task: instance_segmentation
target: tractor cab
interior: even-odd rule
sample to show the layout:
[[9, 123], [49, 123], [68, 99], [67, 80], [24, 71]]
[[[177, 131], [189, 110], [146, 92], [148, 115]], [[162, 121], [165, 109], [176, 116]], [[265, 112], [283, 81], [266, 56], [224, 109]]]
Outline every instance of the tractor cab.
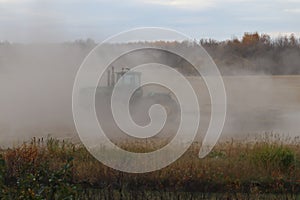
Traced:
[[118, 72], [116, 72], [117, 82], [120, 81], [121, 81], [121, 85], [125, 87], [134, 88], [139, 87], [141, 83], [141, 74], [140, 72], [128, 71], [130, 70], [126, 68], [125, 70], [123, 67], [122, 71]]
[[[109, 87], [112, 93], [112, 89], [114, 88], [117, 90], [121, 90], [126, 91], [126, 89], [134, 88], [138, 88], [135, 92], [134, 95], [134, 97], [139, 97], [143, 96], [143, 92], [141, 88], [138, 87], [140, 87], [141, 83], [141, 74], [140, 72], [130, 71], [130, 69], [128, 68], [122, 68], [122, 70], [117, 72], [116, 73], [114, 67], [112, 67], [111, 70], [108, 70], [107, 85], [108, 89]], [[117, 85], [119, 86], [115, 88], [115, 86], [117, 82], [121, 82]]]

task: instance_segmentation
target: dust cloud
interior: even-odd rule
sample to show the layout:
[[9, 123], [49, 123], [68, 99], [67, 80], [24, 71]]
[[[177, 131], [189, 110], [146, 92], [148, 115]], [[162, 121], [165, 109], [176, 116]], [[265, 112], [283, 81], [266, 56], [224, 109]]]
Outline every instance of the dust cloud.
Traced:
[[[74, 80], [81, 63], [90, 50], [94, 47], [94, 43], [78, 43], [22, 45], [18, 44], [0, 44], [0, 89], [1, 93], [0, 100], [0, 143], [1, 147], [14, 145], [34, 137], [45, 137], [49, 136], [76, 140], [77, 136], [72, 115], [72, 89]], [[222, 135], [222, 139], [235, 138], [241, 138], [266, 132], [276, 132], [293, 136], [299, 136], [300, 124], [300, 76], [272, 76], [259, 74], [249, 76], [243, 75], [223, 76], [228, 100], [228, 109], [226, 122]], [[207, 127], [210, 116], [210, 102], [205, 83], [190, 75], [188, 79], [193, 83], [200, 101], [201, 119], [200, 135], [204, 132]], [[173, 81], [179, 88], [180, 83]]]

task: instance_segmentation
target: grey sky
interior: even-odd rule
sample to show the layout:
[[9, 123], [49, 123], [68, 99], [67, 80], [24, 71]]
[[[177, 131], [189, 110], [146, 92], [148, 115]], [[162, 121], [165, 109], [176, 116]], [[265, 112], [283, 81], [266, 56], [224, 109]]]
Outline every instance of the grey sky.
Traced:
[[243, 32], [252, 32], [257, 31], [275, 36], [279, 34], [295, 33], [296, 35], [300, 35], [300, 0], [185, 0], [114, 0], [0, 0], [0, 40], [6, 40], [16, 42], [37, 42], [44, 41], [51, 42], [90, 38], [100, 41], [111, 35], [127, 29], [146, 26], [154, 26], [171, 28], [187, 34], [194, 38], [205, 38], [226, 39], [236, 36], [241, 36]]

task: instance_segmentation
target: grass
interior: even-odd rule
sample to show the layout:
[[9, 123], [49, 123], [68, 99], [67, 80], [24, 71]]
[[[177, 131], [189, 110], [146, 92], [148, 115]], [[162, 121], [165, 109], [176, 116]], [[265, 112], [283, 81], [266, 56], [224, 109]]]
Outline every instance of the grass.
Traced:
[[[206, 158], [200, 160], [197, 156], [200, 146], [195, 142], [181, 158], [169, 166], [161, 170], [143, 174], [133, 174], [123, 173], [104, 166], [91, 156], [83, 146], [50, 138], [45, 140], [34, 138], [31, 142], [9, 149], [1, 150], [0, 175], [1, 199], [107, 199], [227, 199], [258, 199], [296, 199], [300, 197], [300, 142], [296, 140], [283, 141], [275, 135], [269, 135], [254, 142], [238, 142], [232, 141], [218, 144]], [[147, 141], [147, 145], [141, 142], [129, 143], [121, 143], [122, 148], [138, 152], [147, 151], [155, 149], [155, 141]]]

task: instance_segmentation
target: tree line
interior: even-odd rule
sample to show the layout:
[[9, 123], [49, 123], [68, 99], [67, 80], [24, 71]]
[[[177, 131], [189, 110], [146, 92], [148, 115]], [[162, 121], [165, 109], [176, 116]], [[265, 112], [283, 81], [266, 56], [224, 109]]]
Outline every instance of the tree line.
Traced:
[[[246, 75], [255, 74], [278, 75], [296, 75], [300, 74], [300, 38], [297, 38], [294, 34], [272, 38], [271, 35], [255, 33], [245, 33], [240, 39], [236, 37], [225, 41], [219, 41], [212, 39], [203, 39], [199, 40], [178, 42], [179, 41], [165, 41], [147, 42], [148, 45], [155, 47], [166, 47], [169, 49], [178, 49], [180, 48], [188, 53], [194, 53], [194, 48], [195, 44], [202, 45], [212, 58], [219, 68], [223, 75]], [[164, 52], [159, 52], [161, 53], [147, 51], [145, 54], [140, 52], [135, 55], [128, 55], [137, 61], [132, 64], [139, 64], [140, 61], [145, 62], [149, 61], [153, 58], [161, 61], [165, 64], [172, 66], [189, 75], [195, 74], [196, 72], [186, 60], [177, 58]], [[62, 48], [70, 52], [75, 51], [77, 55], [77, 61], [79, 66], [81, 61], [97, 44], [94, 40], [90, 39], [85, 40], [79, 40], [57, 44], [57, 48]], [[25, 47], [31, 45], [14, 44], [4, 41], [0, 43], [0, 64], [4, 62], [5, 57], [11, 57], [4, 55], [8, 54], [12, 55], [20, 49], [25, 49], [31, 47]], [[117, 48], [122, 48], [128, 45], [133, 45], [138, 48], [144, 42], [136, 42], [124, 44], [113, 44], [107, 48], [113, 51]], [[3, 58], [1, 62], [1, 57]]]

